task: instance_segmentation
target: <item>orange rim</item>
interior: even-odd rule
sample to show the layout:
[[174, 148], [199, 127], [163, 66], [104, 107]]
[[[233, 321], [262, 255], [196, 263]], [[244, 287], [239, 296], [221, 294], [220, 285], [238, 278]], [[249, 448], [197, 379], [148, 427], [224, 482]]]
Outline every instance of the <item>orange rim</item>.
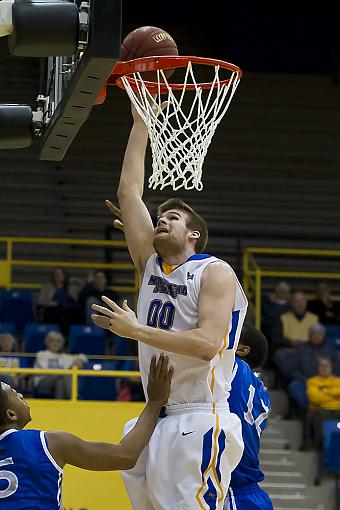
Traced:
[[134, 73], [140, 73], [159, 70], [173, 69], [187, 66], [189, 62], [196, 64], [214, 67], [218, 66], [231, 72], [236, 73], [239, 80], [242, 75], [242, 70], [237, 66], [231, 63], [216, 59], [192, 56], [155, 56], [153, 57], [144, 57], [124, 62], [119, 60], [115, 66], [112, 73], [107, 82], [107, 85], [115, 85], [125, 90], [125, 86], [122, 80], [123, 75], [129, 83], [132, 89], [136, 92], [142, 83], [150, 92], [157, 93], [167, 93], [170, 87], [173, 90], [181, 90], [185, 87], [186, 90], [196, 90], [198, 87], [204, 89], [211, 89], [212, 85], [215, 88], [222, 85], [229, 85], [231, 78], [220, 80], [216, 83], [208, 82], [192, 84], [176, 83], [169, 82], [166, 84], [153, 81], [146, 81], [139, 78], [128, 76]]

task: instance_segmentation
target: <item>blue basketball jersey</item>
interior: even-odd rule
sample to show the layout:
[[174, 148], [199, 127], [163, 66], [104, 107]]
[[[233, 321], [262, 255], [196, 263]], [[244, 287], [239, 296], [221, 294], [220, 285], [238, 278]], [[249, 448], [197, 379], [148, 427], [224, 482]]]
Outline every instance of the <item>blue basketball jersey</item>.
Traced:
[[61, 499], [62, 469], [58, 466], [49, 452], [45, 432], [33, 430], [20, 430], [10, 429], [0, 434], [0, 510], [58, 510], [62, 508]]
[[228, 402], [230, 407], [230, 411], [238, 415], [242, 424], [242, 432], [244, 444], [244, 452], [240, 462], [237, 467], [232, 473], [230, 487], [235, 488], [256, 483], [263, 480], [264, 476], [259, 466], [260, 437], [267, 424], [267, 420], [270, 410], [270, 397], [262, 381], [252, 370], [246, 362], [236, 357], [234, 368], [235, 375], [232, 384], [232, 388]]

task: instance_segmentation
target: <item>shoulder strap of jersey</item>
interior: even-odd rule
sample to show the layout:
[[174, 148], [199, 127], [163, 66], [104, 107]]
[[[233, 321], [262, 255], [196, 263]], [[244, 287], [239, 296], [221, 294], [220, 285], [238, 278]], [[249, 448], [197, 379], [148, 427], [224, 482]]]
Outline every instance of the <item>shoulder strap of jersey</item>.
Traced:
[[47, 457], [50, 461], [52, 465], [56, 468], [59, 473], [63, 473], [63, 469], [59, 466], [51, 454], [48, 448], [48, 446], [46, 436], [44, 431], [40, 431], [40, 438], [43, 449]]

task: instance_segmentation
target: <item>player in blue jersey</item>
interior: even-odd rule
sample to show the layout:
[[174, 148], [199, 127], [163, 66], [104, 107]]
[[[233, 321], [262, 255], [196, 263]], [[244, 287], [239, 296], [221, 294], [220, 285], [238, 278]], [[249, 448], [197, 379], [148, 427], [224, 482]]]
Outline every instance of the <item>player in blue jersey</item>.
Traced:
[[34, 430], [22, 430], [31, 420], [30, 409], [23, 397], [7, 384], [1, 382], [0, 391], [0, 510], [58, 510], [62, 509], [61, 496], [61, 488], [64, 464], [70, 464], [83, 469], [97, 471], [106, 471], [128, 469], [134, 467], [140, 454], [147, 444], [156, 425], [162, 407], [167, 401], [170, 389], [172, 369], [168, 369], [168, 357], [161, 356], [158, 361], [153, 358], [150, 365], [148, 392], [149, 400], [136, 425], [120, 444], [115, 444], [84, 441], [74, 435], [60, 431], [45, 432]]
[[260, 469], [259, 464], [260, 437], [267, 424], [267, 418], [270, 411], [270, 397], [263, 383], [259, 377], [253, 370], [260, 367], [266, 359], [268, 348], [267, 340], [262, 333], [247, 322], [243, 327], [236, 355], [234, 370], [235, 375], [232, 384], [232, 388], [229, 399], [230, 410], [240, 417], [242, 424], [242, 432], [244, 444], [244, 452], [240, 462], [232, 474], [228, 493], [225, 503], [225, 510], [273, 510], [273, 506], [268, 494], [259, 487], [258, 483], [264, 479], [264, 475]]

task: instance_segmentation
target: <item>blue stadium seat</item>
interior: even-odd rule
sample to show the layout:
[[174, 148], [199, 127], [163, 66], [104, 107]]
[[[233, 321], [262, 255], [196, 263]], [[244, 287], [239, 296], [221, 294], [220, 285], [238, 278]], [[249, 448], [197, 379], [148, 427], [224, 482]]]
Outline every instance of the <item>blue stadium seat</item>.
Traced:
[[336, 472], [340, 473], [340, 454], [339, 456], [340, 448], [340, 420], [325, 420], [323, 423], [323, 449], [324, 465], [327, 470]]
[[130, 340], [115, 334], [114, 337], [114, 351], [115, 355], [120, 356], [129, 356], [131, 355], [130, 350]]
[[292, 373], [295, 365], [296, 356], [293, 350], [283, 348], [283, 349], [278, 349], [274, 356], [274, 360], [279, 371], [281, 375], [287, 379], [290, 379]]
[[0, 334], [7, 333], [9, 333], [15, 336], [16, 330], [14, 323], [10, 322], [0, 322]]
[[0, 290], [0, 321], [10, 322], [14, 323], [16, 330], [20, 332], [24, 331], [24, 326], [28, 323], [33, 322], [34, 319], [33, 314], [33, 307], [32, 292], [28, 290], [14, 290], [12, 291]]
[[340, 325], [327, 325], [325, 326], [326, 330], [326, 338], [328, 343], [332, 345], [338, 350], [340, 350]]
[[58, 324], [44, 323], [30, 323], [26, 324], [24, 334], [24, 348], [25, 352], [32, 353], [42, 350], [46, 350], [45, 339], [46, 335], [51, 331], [60, 331], [60, 328]]
[[69, 345], [71, 353], [74, 354], [82, 353], [92, 355], [102, 355], [106, 354], [106, 335], [105, 330], [94, 325], [71, 325], [69, 332]]
[[[83, 400], [87, 400], [102, 401], [100, 400], [109, 401], [116, 400], [117, 390], [117, 378], [111, 377], [79, 376], [79, 399]], [[116, 361], [94, 361], [92, 360], [85, 365], [84, 369], [97, 371], [104, 370], [116, 370]]]

